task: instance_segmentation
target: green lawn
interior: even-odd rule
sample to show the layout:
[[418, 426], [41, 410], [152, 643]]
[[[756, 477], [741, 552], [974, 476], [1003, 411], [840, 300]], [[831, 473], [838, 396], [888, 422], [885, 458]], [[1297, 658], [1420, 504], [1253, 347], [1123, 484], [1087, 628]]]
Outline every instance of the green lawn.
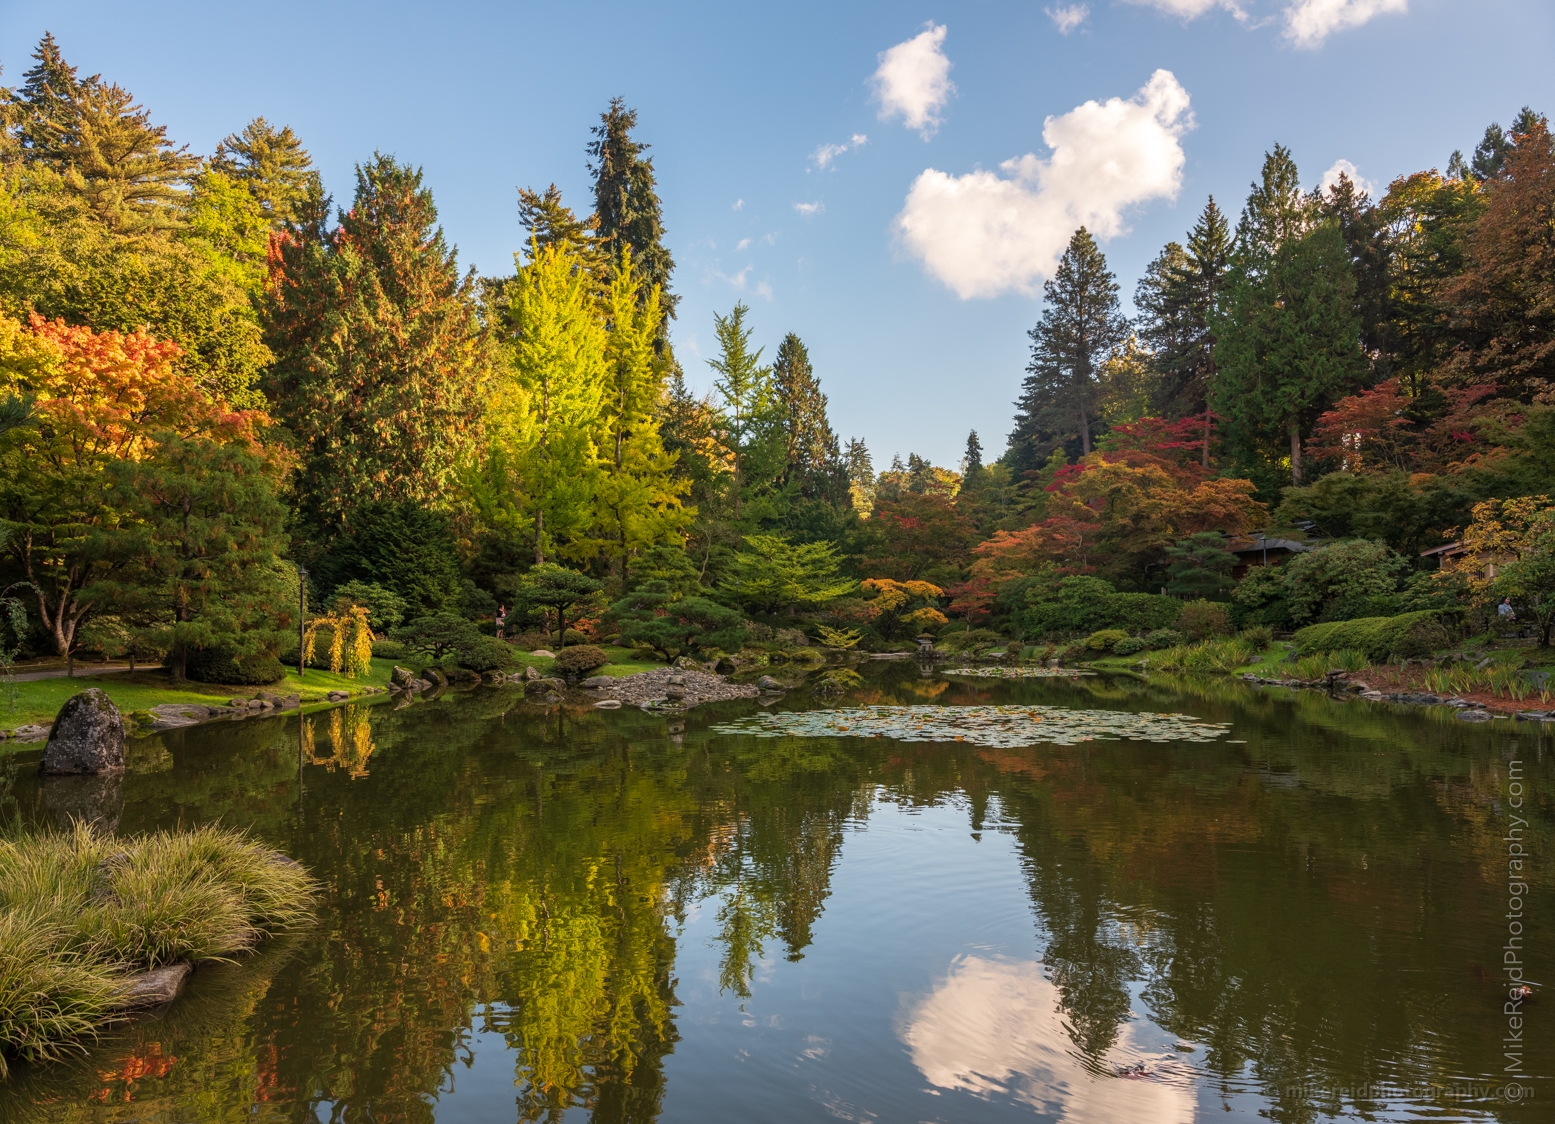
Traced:
[[[145, 711], [158, 704], [184, 702], [218, 706], [235, 697], [251, 697], [262, 688], [225, 686], [185, 682], [174, 685], [160, 669], [97, 676], [83, 675], [15, 683], [16, 706], [13, 710], [4, 684], [0, 682], [0, 730], [10, 731], [21, 725], [50, 723], [68, 698], [89, 687], [100, 687], [122, 711]], [[311, 668], [300, 681], [292, 668], [281, 682], [262, 689], [279, 694], [300, 694], [304, 703], [322, 701], [330, 690], [360, 691], [363, 686], [386, 686], [395, 660], [373, 659], [371, 673], [355, 680]]]

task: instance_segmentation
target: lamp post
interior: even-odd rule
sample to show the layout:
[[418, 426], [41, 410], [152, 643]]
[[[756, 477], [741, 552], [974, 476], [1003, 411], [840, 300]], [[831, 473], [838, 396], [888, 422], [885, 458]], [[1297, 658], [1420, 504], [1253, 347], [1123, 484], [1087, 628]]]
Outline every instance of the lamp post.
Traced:
[[299, 632], [298, 673], [299, 679], [303, 678], [305, 673], [305, 652], [304, 647], [306, 627], [306, 579], [309, 573], [299, 561], [296, 565], [299, 582]]

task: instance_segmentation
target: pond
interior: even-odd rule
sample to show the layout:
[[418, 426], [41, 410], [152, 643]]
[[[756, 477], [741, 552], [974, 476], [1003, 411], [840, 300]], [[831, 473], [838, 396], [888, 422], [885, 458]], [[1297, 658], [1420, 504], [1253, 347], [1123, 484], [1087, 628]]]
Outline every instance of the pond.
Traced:
[[[1552, 969], [1552, 735], [1536, 723], [1467, 724], [1449, 715], [1211, 681], [1147, 683], [1124, 677], [1000, 680], [895, 665], [869, 667], [859, 688], [829, 703], [798, 690], [764, 712], [755, 701], [706, 706], [682, 715], [529, 704], [514, 690], [482, 687], [396, 709], [392, 703], [200, 727], [134, 741], [121, 795], [40, 784], [34, 751], [8, 759], [3, 814], [42, 824], [104, 800], [122, 832], [215, 821], [243, 827], [306, 864], [323, 884], [316, 924], [235, 965], [203, 967], [169, 1010], [116, 1031], [75, 1061], [18, 1072], [0, 1090], [0, 1121], [853, 1121], [1529, 1120], [1555, 1120], [1555, 973]], [[1512, 924], [1524, 976], [1551, 989], [1509, 1014], [1503, 960]], [[1526, 890], [1509, 906], [1509, 856], [1524, 854]]]

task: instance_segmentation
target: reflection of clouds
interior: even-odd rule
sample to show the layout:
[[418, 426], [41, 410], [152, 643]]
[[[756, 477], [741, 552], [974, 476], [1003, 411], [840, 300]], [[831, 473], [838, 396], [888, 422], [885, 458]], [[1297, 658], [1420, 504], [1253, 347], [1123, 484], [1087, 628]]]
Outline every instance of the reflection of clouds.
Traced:
[[1120, 1071], [1143, 1063], [1155, 1076], [1131, 1078], [1096, 1075], [1082, 1064], [1065, 1029], [1058, 988], [1042, 976], [1039, 963], [965, 956], [955, 958], [946, 979], [912, 1011], [903, 1035], [915, 1064], [934, 1087], [964, 1090], [983, 1097], [1005, 1095], [1077, 1124], [1148, 1121], [1152, 1124], [1186, 1124], [1195, 1118], [1195, 1090], [1182, 1068], [1156, 1052], [1145, 1054], [1138, 1042], [1138, 1023], [1124, 1024], [1117, 1043], [1102, 1060], [1103, 1067]]

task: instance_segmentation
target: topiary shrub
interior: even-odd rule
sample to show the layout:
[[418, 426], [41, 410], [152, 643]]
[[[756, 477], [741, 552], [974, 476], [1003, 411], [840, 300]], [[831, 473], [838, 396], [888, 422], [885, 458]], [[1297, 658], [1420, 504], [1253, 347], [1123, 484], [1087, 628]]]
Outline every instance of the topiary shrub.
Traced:
[[481, 635], [456, 649], [454, 654], [458, 666], [473, 672], [484, 672], [508, 669], [517, 661], [512, 646], [493, 636]]
[[1121, 629], [1104, 629], [1095, 632], [1089, 636], [1085, 642], [1085, 647], [1093, 651], [1110, 651], [1117, 642], [1128, 639], [1128, 633]]
[[1159, 629], [1149, 632], [1142, 638], [1147, 649], [1152, 650], [1161, 650], [1175, 647], [1184, 643], [1186, 638], [1181, 632], [1174, 629]]
[[609, 661], [608, 655], [599, 647], [585, 644], [566, 648], [557, 655], [555, 662], [556, 670], [568, 678], [578, 678], [598, 668], [606, 665]]
[[1199, 600], [1184, 604], [1176, 627], [1194, 641], [1213, 637], [1230, 635], [1233, 629], [1229, 606], [1222, 603]]
[[1439, 611], [1424, 610], [1391, 617], [1376, 617], [1312, 625], [1295, 632], [1296, 651], [1299, 656], [1350, 649], [1377, 663], [1396, 658], [1416, 658], [1427, 655], [1451, 642], [1451, 635], [1441, 622]]
[[399, 660], [406, 658], [408, 651], [405, 645], [399, 641], [389, 640], [375, 640], [372, 645], [372, 657]]
[[227, 648], [199, 649], [190, 648], [186, 653], [185, 673], [188, 679], [197, 682], [239, 686], [260, 686], [272, 684], [284, 678], [285, 670], [273, 652], [262, 652], [240, 655]]
[[1115, 655], [1122, 656], [1132, 655], [1144, 650], [1146, 646], [1142, 639], [1131, 637], [1126, 637], [1114, 643], [1112, 650]]

